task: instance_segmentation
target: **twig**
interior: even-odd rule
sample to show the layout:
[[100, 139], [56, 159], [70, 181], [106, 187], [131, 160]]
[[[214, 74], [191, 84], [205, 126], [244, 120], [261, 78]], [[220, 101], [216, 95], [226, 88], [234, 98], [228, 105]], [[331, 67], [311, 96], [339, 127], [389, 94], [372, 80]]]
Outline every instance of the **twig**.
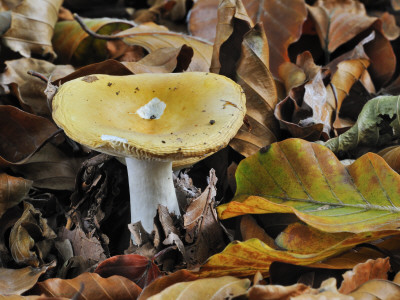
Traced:
[[78, 14], [74, 13], [73, 15], [75, 20], [77, 21], [83, 30], [91, 36], [98, 39], [109, 40], [120, 40], [124, 37], [122, 36], [108, 35], [104, 35], [98, 34], [94, 32], [86, 26], [82, 19]]
[[36, 77], [40, 79], [46, 83], [48, 83], [49, 79], [47, 77], [40, 73], [33, 70], [30, 70], [26, 73], [32, 76]]

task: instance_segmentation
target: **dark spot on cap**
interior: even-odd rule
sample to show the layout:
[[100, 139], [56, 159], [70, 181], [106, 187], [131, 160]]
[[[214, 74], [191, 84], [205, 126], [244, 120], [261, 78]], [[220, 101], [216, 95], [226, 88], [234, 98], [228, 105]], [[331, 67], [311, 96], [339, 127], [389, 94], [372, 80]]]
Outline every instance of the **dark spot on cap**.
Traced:
[[108, 82], [107, 86], [109, 87], [113, 84], [111, 82]]
[[90, 75], [86, 75], [88, 76], [84, 76], [82, 79], [82, 81], [84, 81], [88, 83], [91, 83], [97, 80], [99, 80], [96, 76]]
[[163, 139], [162, 142], [163, 143], [165, 144], [166, 143]]
[[151, 115], [149, 119], [156, 119], [156, 116], [155, 115]]
[[210, 124], [212, 125], [215, 124], [215, 120], [210, 120], [209, 123]]
[[269, 150], [271, 146], [272, 145], [268, 145], [268, 146], [263, 147], [258, 151], [262, 154], [263, 154], [269, 151]]
[[139, 91], [139, 88], [137, 87], [134, 89], [137, 91]]
[[120, 91], [118, 91], [117, 90], [116, 95], [119, 95]]

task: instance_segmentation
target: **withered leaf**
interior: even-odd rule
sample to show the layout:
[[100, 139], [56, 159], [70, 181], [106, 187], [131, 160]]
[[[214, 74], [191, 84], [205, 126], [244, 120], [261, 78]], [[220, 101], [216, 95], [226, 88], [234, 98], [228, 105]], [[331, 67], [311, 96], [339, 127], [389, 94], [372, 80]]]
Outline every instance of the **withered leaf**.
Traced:
[[42, 217], [42, 213], [36, 209], [28, 202], [24, 202], [24, 211], [22, 215], [12, 228], [9, 239], [9, 243], [12, 255], [15, 261], [20, 264], [26, 264], [37, 268], [43, 261], [44, 257], [41, 257], [41, 252], [38, 246], [38, 242], [45, 240], [53, 239], [57, 237], [53, 230], [47, 225], [47, 220]]
[[80, 227], [77, 227], [71, 231], [65, 228], [66, 227], [61, 228], [59, 233], [59, 237], [63, 239], [69, 239], [72, 244], [75, 256], [81, 256], [87, 260], [91, 260], [93, 264], [100, 261], [106, 259], [102, 246], [100, 242], [96, 237], [92, 236], [87, 236]]
[[45, 0], [38, 0], [34, 1], [30, 0], [22, 0], [17, 7], [12, 8], [11, 16], [12, 20], [10, 29], [2, 36], [3, 43], [14, 51], [19, 53], [24, 57], [30, 57], [32, 52], [41, 56], [47, 56], [53, 59], [57, 56], [56, 55], [53, 50], [51, 40], [53, 33], [54, 27], [57, 21], [58, 15], [58, 10], [61, 6], [63, 0], [54, 0], [50, 2]]
[[[61, 279], [57, 278], [49, 279], [43, 282], [39, 282], [34, 288], [33, 291], [38, 294], [43, 294], [47, 296], [73, 298], [76, 294], [80, 292], [80, 298], [87, 299], [110, 300], [110, 299], [127, 300], [137, 299], [142, 289], [133, 282], [125, 277], [115, 275], [108, 278], [103, 278], [99, 275], [95, 273], [84, 273], [73, 279]], [[82, 283], [84, 287], [82, 293], [80, 290]]]
[[47, 119], [25, 112], [15, 107], [6, 105], [2, 105], [0, 108], [0, 166], [6, 166], [20, 164], [24, 163], [35, 153], [53, 136], [58, 132], [57, 126]]
[[55, 267], [55, 262], [47, 264], [39, 268], [27, 267], [20, 269], [12, 269], [0, 268], [0, 295], [20, 295], [34, 286], [37, 282], [40, 276], [46, 272], [50, 268]]
[[32, 185], [32, 181], [19, 177], [10, 176], [4, 173], [0, 173], [0, 218], [7, 209], [16, 205], [20, 203], [27, 194]]

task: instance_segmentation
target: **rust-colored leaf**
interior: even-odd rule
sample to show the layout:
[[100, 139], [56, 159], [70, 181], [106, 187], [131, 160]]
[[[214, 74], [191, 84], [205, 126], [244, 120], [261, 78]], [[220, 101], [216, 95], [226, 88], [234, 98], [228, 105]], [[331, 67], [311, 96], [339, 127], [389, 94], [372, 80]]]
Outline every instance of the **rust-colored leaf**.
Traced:
[[344, 279], [339, 289], [339, 293], [348, 294], [357, 289], [361, 285], [366, 282], [373, 279], [387, 279], [387, 274], [390, 269], [389, 257], [385, 258], [379, 258], [375, 260], [370, 259], [364, 263], [358, 265], [353, 268], [354, 269], [343, 274]]
[[138, 299], [139, 300], [144, 300], [148, 298], [161, 292], [170, 286], [176, 283], [182, 282], [186, 282], [195, 280], [199, 278], [198, 276], [184, 269], [175, 272], [169, 275], [163, 276], [157, 279], [145, 288]]
[[[33, 291], [38, 294], [44, 294], [45, 296], [62, 297], [73, 298], [77, 294], [79, 295], [79, 299], [88, 299], [109, 300], [111, 299], [126, 300], [138, 299], [137, 298], [141, 292], [141, 288], [135, 284], [135, 283], [124, 277], [115, 275], [108, 278], [103, 278], [99, 275], [95, 273], [84, 273], [73, 279], [62, 279], [56, 278], [48, 279], [42, 282], [40, 282], [34, 287]], [[80, 289], [83, 284], [83, 291], [80, 293]]]
[[240, 229], [243, 242], [244, 241], [254, 238], [256, 238], [268, 245], [270, 247], [275, 249], [276, 247], [274, 240], [268, 235], [262, 227], [258, 225], [255, 219], [250, 215], [245, 215], [241, 217], [240, 225]]
[[213, 44], [216, 34], [217, 16], [218, 0], [197, 0], [194, 4], [191, 10], [189, 17], [188, 27], [189, 31], [192, 35], [200, 37], [207, 40]]
[[377, 154], [383, 157], [390, 167], [393, 169], [398, 173], [400, 173], [400, 146], [390, 146], [378, 152]]
[[43, 263], [44, 255], [40, 249], [39, 242], [56, 238], [57, 236], [54, 232], [48, 225], [46, 219], [42, 218], [42, 213], [30, 204], [26, 202], [24, 204], [24, 211], [22, 215], [12, 228], [9, 239], [9, 243], [12, 256], [17, 263], [29, 265], [33, 267], [37, 267]]
[[144, 288], [161, 275], [161, 273], [157, 266], [152, 261], [145, 257], [140, 255], [134, 254], [129, 254], [125, 255], [120, 255], [114, 256], [103, 261], [98, 265], [94, 272], [105, 278], [115, 275], [117, 275], [125, 277], [136, 283], [139, 287]]
[[20, 269], [12, 269], [0, 268], [0, 295], [20, 295], [34, 286], [37, 282], [40, 276], [46, 272], [50, 268], [54, 267], [56, 263], [51, 263], [43, 266], [39, 268], [27, 267]]
[[19, 4], [12, 9], [11, 16], [12, 19], [11, 26], [8, 30], [2, 37], [3, 43], [16, 52], [18, 52], [24, 57], [30, 57], [32, 53], [42, 56], [47, 56], [53, 59], [57, 56], [56, 55], [53, 50], [51, 40], [53, 33], [54, 27], [57, 21], [58, 15], [58, 10], [61, 6], [63, 0], [55, 0], [51, 1], [41, 0], [33, 1], [27, 0], [19, 1]]
[[27, 194], [30, 189], [32, 185], [32, 181], [19, 177], [10, 176], [4, 173], [0, 173], [0, 218], [4, 214], [7, 209], [12, 207], [20, 203]]
[[50, 121], [42, 117], [36, 116], [23, 111], [15, 107], [6, 105], [1, 105], [0, 110], [0, 165], [5, 166], [9, 165], [22, 164], [28, 160], [31, 156], [39, 150], [42, 145], [58, 131], [58, 127]]

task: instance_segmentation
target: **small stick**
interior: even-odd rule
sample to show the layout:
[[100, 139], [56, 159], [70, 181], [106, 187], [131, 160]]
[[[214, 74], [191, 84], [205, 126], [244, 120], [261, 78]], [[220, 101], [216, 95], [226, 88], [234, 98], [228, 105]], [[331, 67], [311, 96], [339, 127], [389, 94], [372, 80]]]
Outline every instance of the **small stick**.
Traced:
[[94, 32], [86, 26], [82, 19], [78, 14], [74, 13], [73, 15], [75, 20], [77, 21], [83, 30], [91, 36], [98, 39], [109, 40], [120, 40], [124, 37], [122, 36], [108, 35], [104, 35], [98, 34]]
[[49, 79], [47, 77], [40, 73], [33, 70], [30, 70], [26, 73], [32, 76], [36, 77], [40, 79], [46, 83], [48, 83]]

